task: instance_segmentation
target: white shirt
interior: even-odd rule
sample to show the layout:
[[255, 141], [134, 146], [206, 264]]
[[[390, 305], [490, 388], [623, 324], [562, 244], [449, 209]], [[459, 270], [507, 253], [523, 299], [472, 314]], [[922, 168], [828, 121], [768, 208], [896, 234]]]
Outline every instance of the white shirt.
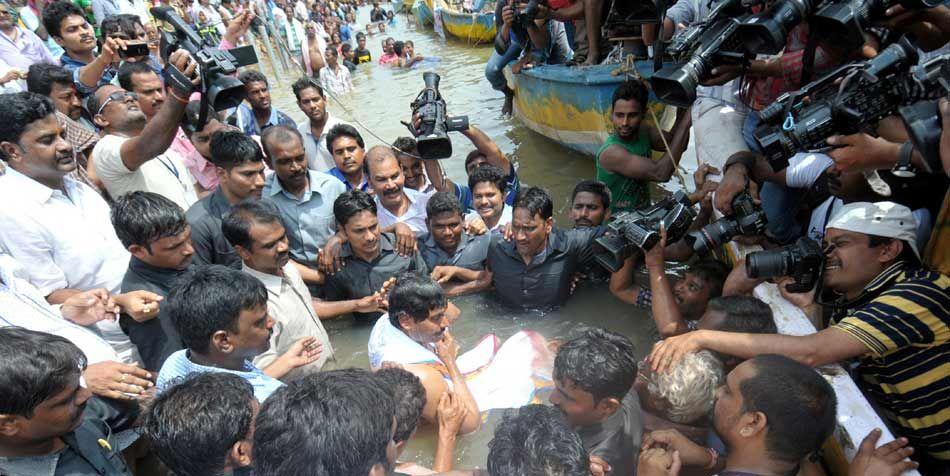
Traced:
[[[68, 177], [64, 177], [65, 193], [50, 188], [8, 167], [5, 175], [0, 178], [0, 247], [25, 267], [28, 281], [44, 296], [61, 289], [89, 290], [102, 287], [114, 294], [118, 293], [129, 262], [129, 254], [118, 239], [111, 223], [109, 206], [100, 195], [88, 186]], [[114, 321], [100, 321], [97, 325], [103, 336], [125, 362], [133, 362], [139, 359], [135, 347]]]
[[[499, 231], [504, 231], [505, 226], [511, 222], [513, 209], [509, 204], [505, 204], [500, 217], [496, 225], [488, 230], [490, 232], [498, 230]], [[482, 218], [476, 211], [472, 211], [465, 215], [465, 221], [466, 223], [477, 218]]]
[[318, 371], [323, 367], [327, 360], [333, 356], [333, 350], [328, 335], [312, 305], [312, 297], [293, 263], [288, 262], [282, 269], [284, 276], [277, 276], [260, 272], [242, 264], [242, 271], [256, 278], [265, 285], [268, 295], [267, 307], [269, 316], [275, 321], [272, 331], [269, 349], [254, 358], [253, 363], [259, 368], [265, 368], [281, 355], [289, 350], [292, 345], [301, 338], [313, 336], [323, 347], [321, 355], [317, 360], [303, 367], [295, 368], [280, 380], [287, 382]]
[[157, 193], [171, 200], [186, 210], [198, 200], [194, 185], [195, 181], [179, 155], [170, 150], [146, 162], [135, 171], [129, 170], [121, 159], [120, 148], [128, 138], [112, 134], [109, 134], [100, 139], [93, 150], [91, 159], [96, 173], [113, 199], [131, 191], [144, 191]]
[[352, 80], [348, 68], [339, 63], [335, 71], [328, 65], [320, 69], [320, 82], [324, 91], [334, 96], [340, 96], [353, 90]]
[[0, 327], [15, 326], [59, 336], [67, 339], [77, 346], [85, 355], [89, 365], [105, 361], [120, 361], [119, 357], [115, 351], [100, 335], [95, 327], [87, 328], [68, 321], [62, 316], [60, 306], [49, 305], [40, 291], [26, 280], [23, 268], [10, 256], [0, 253]]
[[426, 208], [429, 196], [415, 190], [404, 187], [404, 192], [410, 201], [410, 205], [407, 211], [401, 216], [397, 217], [384, 207], [380, 201], [378, 194], [374, 197], [377, 207], [378, 220], [380, 228], [386, 228], [397, 223], [404, 223], [418, 235], [428, 231], [426, 220], [427, 215]]
[[311, 122], [309, 119], [297, 127], [304, 139], [305, 152], [308, 159], [308, 167], [312, 170], [326, 172], [336, 166], [336, 164], [326, 145], [326, 138], [330, 130], [335, 126], [339, 124], [349, 124], [332, 116], [329, 111], [326, 111], [327, 118], [323, 129], [319, 138], [315, 138], [311, 130]]

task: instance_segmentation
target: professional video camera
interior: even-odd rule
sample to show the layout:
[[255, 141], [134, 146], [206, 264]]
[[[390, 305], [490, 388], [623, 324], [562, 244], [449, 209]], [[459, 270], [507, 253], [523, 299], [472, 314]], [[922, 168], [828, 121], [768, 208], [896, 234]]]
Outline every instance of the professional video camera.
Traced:
[[723, 0], [716, 3], [704, 20], [675, 34], [666, 50], [674, 63], [655, 72], [650, 79], [651, 86], [660, 101], [680, 107], [687, 107], [692, 104], [696, 97], [696, 87], [704, 80], [708, 78], [713, 68], [727, 64], [744, 64], [748, 62], [748, 57], [742, 44], [736, 34], [743, 10], [741, 0]]
[[166, 23], [175, 29], [171, 32], [161, 29], [161, 40], [160, 49], [162, 58], [166, 63], [170, 54], [179, 48], [187, 51], [196, 62], [202, 79], [201, 110], [198, 127], [202, 127], [207, 119], [209, 106], [216, 111], [220, 111], [238, 106], [247, 97], [243, 83], [233, 76], [239, 67], [257, 63], [257, 58], [252, 46], [240, 47], [225, 51], [217, 48], [202, 47], [202, 38], [170, 7], [162, 6], [151, 8], [150, 12], [155, 19]]
[[595, 240], [594, 249], [595, 260], [606, 269], [612, 272], [618, 271], [623, 265], [624, 260], [637, 249], [651, 249], [660, 239], [660, 225], [663, 225], [667, 233], [667, 241], [671, 243], [678, 240], [684, 235], [695, 218], [696, 214], [687, 195], [680, 190], [673, 195], [665, 198], [649, 209], [630, 212], [621, 212], [615, 215], [608, 224], [606, 233]]
[[411, 104], [413, 119], [421, 121], [417, 129], [411, 124], [406, 124], [410, 131], [417, 138], [417, 149], [422, 159], [442, 159], [451, 157], [452, 153], [451, 141], [446, 134], [451, 131], [463, 131], [469, 128], [468, 116], [462, 116], [450, 117], [446, 115], [446, 104], [439, 91], [440, 75], [430, 72], [424, 72], [423, 77], [425, 87]]
[[714, 249], [719, 247], [731, 240], [734, 236], [743, 235], [757, 235], [764, 232], [767, 221], [765, 213], [759, 206], [755, 204], [751, 196], [747, 191], [743, 191], [734, 197], [732, 201], [733, 214], [722, 218], [713, 223], [706, 225], [700, 230], [689, 233], [686, 237], [687, 242], [692, 245], [695, 252], [700, 255], [706, 255]]
[[[917, 49], [904, 38], [886, 48], [873, 59], [842, 66], [797, 91], [783, 94], [771, 105], [760, 111], [761, 124], [754, 133], [754, 137], [773, 169], [777, 171], [787, 167], [789, 157], [799, 151], [827, 151], [826, 138], [832, 135], [855, 133], [889, 115], [910, 110], [901, 110], [901, 106], [910, 105], [923, 100], [935, 99], [947, 91], [950, 55], [938, 56], [917, 67]], [[918, 121], [926, 121], [922, 118], [911, 117], [911, 130], [919, 129]]]
[[794, 282], [786, 286], [786, 290], [796, 293], [809, 292], [821, 280], [825, 258], [824, 252], [819, 244], [810, 238], [802, 237], [796, 243], [774, 250], [753, 252], [746, 256], [746, 270], [748, 277], [765, 279], [777, 277], [789, 276], [793, 278]]

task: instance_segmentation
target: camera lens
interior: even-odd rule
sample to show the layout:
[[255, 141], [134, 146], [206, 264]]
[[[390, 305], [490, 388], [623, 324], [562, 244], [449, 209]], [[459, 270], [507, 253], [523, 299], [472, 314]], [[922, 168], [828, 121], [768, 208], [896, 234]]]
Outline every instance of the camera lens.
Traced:
[[751, 253], [746, 256], [746, 269], [748, 277], [765, 279], [782, 276], [787, 276], [789, 273], [788, 261], [787, 256], [788, 252], [784, 249], [768, 251], [760, 251]]
[[679, 107], [689, 107], [695, 100], [699, 76], [694, 60], [679, 65], [667, 66], [654, 73], [650, 80], [652, 88], [660, 101]]
[[776, 54], [784, 48], [789, 31], [800, 23], [810, 12], [813, 6], [810, 0], [785, 0], [777, 3], [767, 10], [751, 16], [739, 26], [737, 32], [741, 40], [745, 45], [748, 52], [752, 54]]
[[869, 11], [869, 2], [865, 0], [850, 0], [830, 3], [817, 10], [810, 20], [813, 30], [822, 32], [826, 41], [843, 49], [851, 49], [860, 47], [864, 43], [863, 30], [859, 25], [864, 25], [868, 23]]

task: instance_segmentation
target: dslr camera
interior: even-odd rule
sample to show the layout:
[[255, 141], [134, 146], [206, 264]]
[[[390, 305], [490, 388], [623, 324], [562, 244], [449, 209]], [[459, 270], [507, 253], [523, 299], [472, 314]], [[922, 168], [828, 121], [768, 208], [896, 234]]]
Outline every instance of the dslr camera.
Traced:
[[[925, 128], [929, 117], [913, 114], [917, 110], [900, 108], [925, 100], [935, 100], [950, 88], [950, 55], [946, 54], [934, 58], [919, 66], [917, 49], [905, 37], [898, 42], [890, 45], [873, 59], [844, 65], [797, 91], [780, 95], [776, 102], [760, 111], [761, 123], [753, 135], [773, 169], [777, 171], [787, 167], [789, 158], [799, 151], [828, 151], [825, 139], [831, 135], [856, 133], [887, 116], [902, 112], [909, 113], [905, 120], [910, 130], [919, 132]], [[925, 140], [939, 140], [939, 135], [924, 134]], [[920, 150], [935, 150], [936, 145], [929, 145]]]
[[702, 256], [710, 253], [713, 249], [718, 248], [729, 241], [734, 237], [740, 235], [756, 235], [764, 232], [767, 221], [765, 213], [753, 200], [748, 191], [744, 191], [734, 197], [732, 201], [733, 213], [705, 226], [700, 230], [689, 233], [686, 237], [687, 241], [693, 248], [696, 253]]
[[539, 12], [539, 7], [542, 5], [547, 5], [547, 0], [529, 0], [523, 8], [515, 10], [515, 18], [514, 23], [520, 25], [525, 28], [536, 19]]
[[411, 104], [413, 121], [419, 119], [419, 124], [417, 128], [412, 124], [406, 124], [410, 131], [415, 137], [417, 141], [417, 149], [422, 159], [443, 159], [451, 157], [452, 153], [451, 142], [447, 134], [451, 131], [463, 131], [469, 128], [468, 116], [450, 117], [446, 115], [446, 104], [439, 91], [440, 76], [432, 72], [424, 72], [423, 77], [425, 87]]
[[616, 272], [622, 267], [625, 259], [632, 255], [636, 249], [651, 249], [660, 239], [660, 229], [661, 223], [666, 230], [668, 244], [676, 241], [683, 237], [697, 215], [687, 195], [679, 190], [674, 195], [664, 198], [651, 208], [629, 212], [621, 212], [615, 215], [607, 225], [607, 230], [604, 235], [596, 239], [593, 248], [595, 260], [603, 267], [611, 272]]
[[201, 111], [199, 121], [199, 128], [207, 121], [209, 106], [216, 111], [220, 111], [236, 107], [246, 98], [245, 88], [242, 82], [233, 76], [239, 67], [255, 64], [258, 60], [252, 46], [247, 46], [226, 50], [201, 45], [203, 41], [196, 31], [179, 16], [172, 7], [160, 6], [151, 8], [150, 12], [156, 20], [164, 22], [175, 29], [171, 32], [160, 29], [161, 35], [160, 51], [162, 58], [166, 63], [170, 54], [178, 49], [185, 49], [197, 63], [202, 80], [201, 101]]
[[789, 292], [800, 293], [807, 292], [814, 288], [821, 278], [825, 259], [824, 251], [818, 243], [808, 237], [802, 237], [795, 243], [778, 249], [772, 250], [753, 252], [746, 256], [746, 269], [748, 277], [766, 279], [778, 277], [789, 276], [795, 281], [785, 287]]

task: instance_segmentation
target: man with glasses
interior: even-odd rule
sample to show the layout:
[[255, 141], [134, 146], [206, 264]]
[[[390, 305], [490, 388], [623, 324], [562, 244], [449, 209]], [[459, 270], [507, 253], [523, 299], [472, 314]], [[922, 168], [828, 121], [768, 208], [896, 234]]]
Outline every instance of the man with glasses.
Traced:
[[[174, 92], [171, 87], [166, 91], [167, 99], [150, 121], [139, 106], [138, 95], [112, 85], [107, 85], [99, 88], [87, 101], [87, 107], [95, 123], [105, 134], [93, 150], [90, 173], [101, 181], [110, 195], [114, 197], [133, 191], [144, 191], [158, 193], [187, 209], [198, 200], [194, 185], [195, 181], [179, 155], [168, 149], [175, 136], [190, 92]], [[187, 58], [186, 52], [182, 51], [178, 58]], [[192, 65], [189, 74], [195, 71]]]
[[[947, 311], [950, 307], [950, 277], [922, 267], [916, 242], [916, 221], [907, 207], [891, 202], [857, 202], [842, 206], [828, 222], [824, 239], [826, 243], [823, 284], [839, 297], [833, 304], [830, 326], [818, 332], [803, 336], [751, 334], [700, 330], [669, 338], [657, 344], [650, 357], [654, 370], [663, 371], [687, 353], [705, 349], [746, 359], [763, 354], [781, 354], [814, 367], [853, 359], [859, 362], [855, 378], [889, 420], [898, 435], [907, 437], [915, 449], [914, 458], [921, 463], [921, 474], [940, 474], [950, 459], [950, 418], [944, 410], [950, 395], [947, 374], [950, 358], [950, 329]], [[807, 311], [817, 309], [812, 295], [788, 294], [792, 300]]]

